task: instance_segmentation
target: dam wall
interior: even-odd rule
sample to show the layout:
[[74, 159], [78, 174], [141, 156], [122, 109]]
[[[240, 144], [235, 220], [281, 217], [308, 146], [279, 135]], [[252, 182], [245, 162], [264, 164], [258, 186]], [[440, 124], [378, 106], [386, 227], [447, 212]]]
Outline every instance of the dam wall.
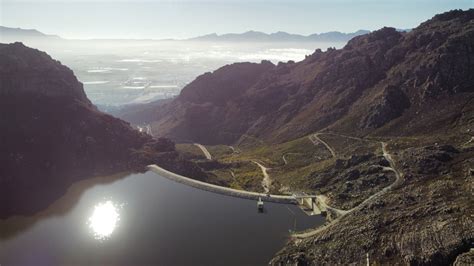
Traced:
[[204, 190], [229, 196], [241, 198], [254, 200], [258, 200], [259, 198], [263, 201], [270, 202], [288, 204], [298, 204], [298, 202], [293, 196], [277, 195], [266, 194], [262, 193], [239, 190], [221, 186], [216, 185], [204, 182], [193, 179], [171, 172], [156, 165], [149, 165], [148, 168], [150, 170], [161, 176], [174, 181], [180, 183], [193, 187]]

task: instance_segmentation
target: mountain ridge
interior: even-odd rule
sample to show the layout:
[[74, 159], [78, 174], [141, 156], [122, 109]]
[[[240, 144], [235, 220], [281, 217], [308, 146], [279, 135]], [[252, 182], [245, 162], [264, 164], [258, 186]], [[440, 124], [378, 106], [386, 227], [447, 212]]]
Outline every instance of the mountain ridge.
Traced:
[[[321, 129], [339, 130], [343, 133], [355, 133], [360, 136], [387, 131], [391, 124], [400, 126], [397, 131], [404, 134], [421, 134], [432, 129], [441, 130], [436, 124], [459, 112], [461, 107], [467, 104], [472, 92], [471, 53], [462, 45], [468, 45], [473, 33], [472, 24], [465, 23], [472, 20], [473, 10], [460, 12], [454, 11], [459, 17], [445, 20], [438, 16], [407, 33], [399, 32], [393, 28], [386, 28], [353, 38], [342, 50], [329, 49], [325, 53], [318, 49], [301, 62], [280, 63], [269, 67], [255, 82], [240, 90], [239, 94], [225, 99], [225, 104], [215, 105], [205, 97], [214, 97], [222, 90], [243, 79], [238, 64], [227, 65], [212, 73], [202, 75], [185, 87], [180, 95], [170, 103], [161, 107], [152, 123], [155, 132], [178, 140], [195, 141], [205, 144], [234, 144], [244, 134], [274, 142], [289, 140]], [[439, 115], [431, 117], [424, 111], [426, 115], [415, 118], [416, 112], [424, 110], [437, 101], [453, 101], [457, 104], [446, 105], [445, 110], [437, 110]], [[199, 125], [213, 125], [213, 131]], [[409, 118], [413, 123], [400, 123]], [[201, 95], [198, 99], [189, 95]], [[468, 67], [455, 67], [460, 64]], [[227, 81], [220, 80], [225, 76]]]
[[0, 26], [0, 41], [5, 40], [15, 41], [19, 41], [23, 39], [55, 39], [57, 40], [62, 39], [57, 35], [46, 34], [35, 29], [33, 29], [13, 28], [4, 26]]
[[334, 31], [322, 33], [317, 33], [306, 35], [294, 34], [281, 31], [268, 34], [263, 32], [250, 30], [242, 33], [228, 33], [219, 35], [215, 33], [190, 38], [184, 40], [191, 41], [238, 42], [345, 42], [356, 36], [371, 32], [367, 30], [361, 30], [351, 33], [343, 33], [338, 31]]
[[[223, 41], [250, 42], [323, 42], [345, 42], [356, 36], [371, 32], [367, 30], [360, 30], [350, 33], [346, 33], [335, 31], [320, 33], [315, 33], [308, 35], [293, 34], [281, 31], [268, 34], [263, 32], [250, 30], [242, 33], [228, 33], [219, 35], [214, 33], [188, 38], [181, 39], [169, 38], [160, 39], [150, 38], [126, 39], [121, 38], [105, 39], [92, 38], [87, 40], [144, 40], [167, 41], [215, 41], [219, 42]], [[13, 27], [0, 26], [0, 41], [7, 42], [21, 41], [26, 39], [39, 40], [75, 40], [73, 39], [66, 39], [56, 35], [46, 34], [36, 29], [11, 28]]]

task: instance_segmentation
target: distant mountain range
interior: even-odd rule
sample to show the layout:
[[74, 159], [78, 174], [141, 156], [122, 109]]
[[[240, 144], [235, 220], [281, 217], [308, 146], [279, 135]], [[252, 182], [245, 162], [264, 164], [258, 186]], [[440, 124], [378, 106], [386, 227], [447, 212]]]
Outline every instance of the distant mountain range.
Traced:
[[[306, 36], [297, 34], [293, 34], [281, 31], [269, 34], [257, 31], [249, 31], [242, 33], [231, 33], [219, 35], [215, 33], [210, 34], [187, 39], [179, 40], [180, 41], [225, 42], [346, 42], [356, 36], [363, 35], [371, 32], [367, 30], [359, 30], [352, 33], [344, 33], [336, 31], [321, 33], [317, 33]], [[52, 39], [61, 40], [60, 36], [45, 34], [35, 29], [12, 28], [8, 27], [0, 26], [0, 42], [9, 42], [29, 40], [48, 40]], [[166, 39], [166, 41], [179, 41], [176, 39]]]
[[0, 40], [1, 42], [8, 41], [17, 41], [27, 39], [60, 39], [60, 37], [56, 35], [51, 35], [45, 34], [35, 29], [30, 29], [12, 28], [8, 27], [0, 26]]
[[327, 32], [318, 34], [317, 33], [306, 36], [297, 34], [292, 34], [281, 31], [269, 34], [257, 31], [249, 31], [242, 33], [232, 33], [219, 35], [215, 33], [210, 34], [188, 39], [186, 40], [195, 41], [209, 41], [216, 42], [214, 41], [235, 42], [303, 42], [345, 42], [356, 36], [363, 35], [371, 32], [367, 30], [359, 30], [352, 33], [344, 33], [336, 31]]

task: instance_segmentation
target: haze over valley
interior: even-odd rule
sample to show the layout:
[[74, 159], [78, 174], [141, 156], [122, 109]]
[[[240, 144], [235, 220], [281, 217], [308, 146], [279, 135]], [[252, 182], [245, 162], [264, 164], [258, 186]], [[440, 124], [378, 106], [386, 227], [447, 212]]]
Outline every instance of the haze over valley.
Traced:
[[335, 32], [307, 37], [296, 35], [285, 35], [277, 34], [278, 38], [270, 35], [250, 31], [242, 34], [214, 35], [208, 35], [182, 40], [128, 40], [124, 39], [110, 40], [83, 40], [65, 39], [55, 35], [48, 35], [36, 30], [30, 30], [2, 27], [0, 42], [7, 42], [22, 41], [26, 44], [47, 52], [71, 68], [84, 85], [85, 91], [93, 103], [107, 110], [122, 105], [147, 103], [156, 100], [176, 97], [182, 88], [202, 73], [212, 71], [224, 65], [242, 61], [257, 62], [268, 60], [274, 63], [292, 61], [300, 61], [317, 49], [325, 50], [330, 47], [340, 48], [352, 37], [369, 32], [361, 31], [350, 34]]

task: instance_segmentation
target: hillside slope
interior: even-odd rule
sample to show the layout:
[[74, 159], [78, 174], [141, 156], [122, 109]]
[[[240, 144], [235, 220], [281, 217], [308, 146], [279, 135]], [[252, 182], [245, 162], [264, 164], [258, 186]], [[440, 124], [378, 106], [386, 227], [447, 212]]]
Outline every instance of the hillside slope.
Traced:
[[270, 61], [264, 61], [260, 64], [250, 63], [238, 63], [219, 69], [212, 73], [207, 73], [200, 76], [190, 84], [183, 89], [179, 97], [171, 102], [159, 107], [155, 116], [158, 120], [151, 123], [157, 135], [170, 137], [176, 140], [187, 141], [197, 140], [201, 142], [210, 143], [224, 143], [231, 142], [239, 137], [247, 129], [246, 125], [241, 124], [233, 120], [227, 112], [239, 112], [242, 108], [235, 103], [235, 99], [246, 93], [257, 81], [261, 80], [263, 75], [275, 66]]
[[76, 78], [71, 70], [53, 59], [45, 53], [27, 47], [20, 43], [0, 44], [0, 162], [0, 218], [15, 214], [26, 214], [43, 208], [59, 195], [73, 182], [78, 179], [124, 171], [143, 170], [145, 165], [154, 162], [159, 162], [167, 168], [188, 173], [200, 177], [198, 169], [180, 159], [174, 148], [174, 143], [164, 139], [154, 140], [149, 136], [132, 129], [128, 123], [98, 111], [91, 103], [84, 92], [82, 85]]
[[[360, 136], [382, 134], [405, 135], [429, 133], [433, 131], [441, 132], [457, 127], [466, 129], [466, 124], [458, 125], [460, 113], [473, 113], [473, 104], [469, 104], [473, 97], [474, 79], [474, 57], [473, 53], [474, 25], [474, 10], [454, 11], [439, 15], [407, 33], [401, 33], [392, 28], [384, 28], [366, 35], [355, 37], [341, 50], [330, 49], [325, 52], [318, 50], [301, 62], [280, 63], [276, 66], [266, 62], [259, 64], [242, 63], [225, 66], [218, 70], [201, 76], [184, 88], [180, 96], [158, 110], [153, 125], [155, 132], [179, 141], [194, 141], [206, 144], [235, 143], [243, 136], [252, 136], [272, 142], [282, 142], [327, 128], [344, 133], [356, 134]], [[444, 107], [432, 111], [434, 104]]]

